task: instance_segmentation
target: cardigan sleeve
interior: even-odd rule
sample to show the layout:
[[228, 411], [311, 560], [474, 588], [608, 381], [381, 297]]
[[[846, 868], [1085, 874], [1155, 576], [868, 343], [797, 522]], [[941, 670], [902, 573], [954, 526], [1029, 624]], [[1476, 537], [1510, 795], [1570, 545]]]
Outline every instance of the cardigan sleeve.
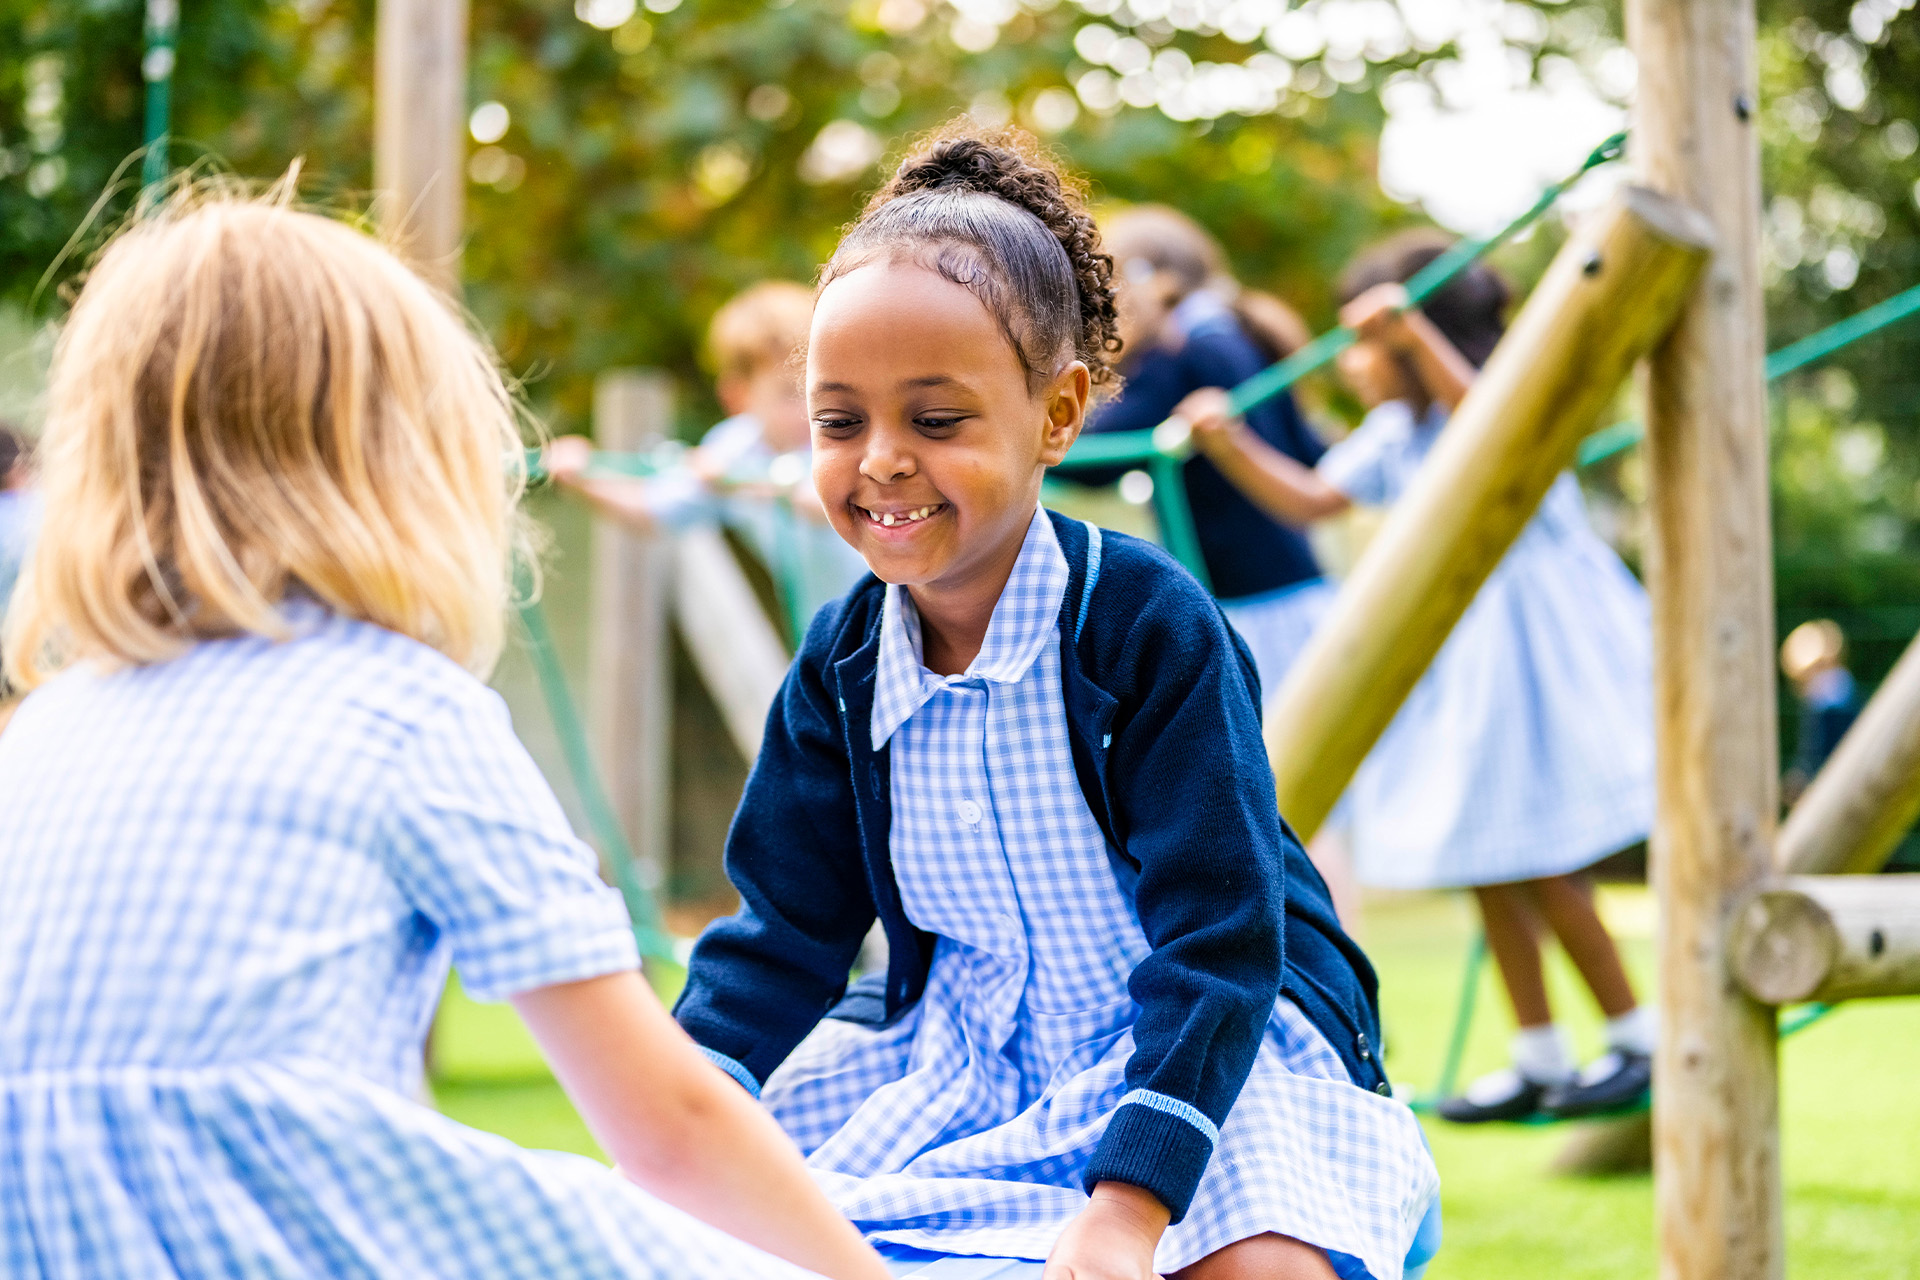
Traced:
[[1151, 951], [1130, 978], [1130, 992], [1140, 1009], [1123, 1097], [1084, 1176], [1087, 1187], [1108, 1179], [1139, 1185], [1163, 1200], [1177, 1222], [1186, 1211], [1224, 1122], [1250, 1071], [1281, 987], [1286, 841], [1259, 729], [1257, 676], [1211, 599], [1190, 579], [1162, 572], [1130, 584], [1114, 573], [1099, 588], [1138, 596], [1108, 602], [1133, 619], [1112, 669], [1131, 673], [1119, 686], [1107, 763], [1109, 800], [1116, 840], [1138, 869], [1135, 902]]
[[754, 1092], [842, 996], [859, 948], [876, 915], [863, 863], [849, 766], [826, 677], [825, 651], [838, 609], [821, 610], [769, 713], [763, 744], [728, 835], [724, 865], [742, 900], [738, 912], [709, 926], [696, 945], [674, 1017], [710, 1058]]

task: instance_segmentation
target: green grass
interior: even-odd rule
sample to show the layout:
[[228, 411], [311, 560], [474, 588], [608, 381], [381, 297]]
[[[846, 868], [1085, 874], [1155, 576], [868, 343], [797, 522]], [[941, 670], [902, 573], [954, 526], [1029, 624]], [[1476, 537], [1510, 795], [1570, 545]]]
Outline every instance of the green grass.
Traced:
[[[1850, 1005], [1785, 1044], [1782, 1058], [1782, 1122], [1790, 1276], [1893, 1280], [1920, 1275], [1920, 1087], [1920, 999]], [[1637, 1280], [1654, 1275], [1651, 1184], [1647, 1177], [1567, 1178], [1546, 1171], [1569, 1132], [1566, 1126], [1464, 1130], [1434, 1122], [1427, 1128], [1443, 1178], [1447, 1241], [1429, 1280]], [[455, 990], [449, 993], [436, 1033], [437, 1095], [448, 1115], [531, 1146], [601, 1154], [543, 1066], [529, 1036], [508, 1007], [476, 1005]], [[1438, 895], [1378, 900], [1369, 908], [1366, 941], [1382, 973], [1390, 1065], [1396, 1080], [1425, 1090], [1435, 1082], [1473, 924], [1465, 901]], [[1608, 889], [1603, 905], [1645, 990], [1651, 961], [1652, 904], [1644, 891]], [[1500, 1065], [1510, 1020], [1490, 974], [1482, 977], [1480, 1008], [1463, 1076]], [[1588, 1053], [1597, 1050], [1597, 1020], [1571, 971], [1557, 962], [1552, 975], [1556, 1000]]]

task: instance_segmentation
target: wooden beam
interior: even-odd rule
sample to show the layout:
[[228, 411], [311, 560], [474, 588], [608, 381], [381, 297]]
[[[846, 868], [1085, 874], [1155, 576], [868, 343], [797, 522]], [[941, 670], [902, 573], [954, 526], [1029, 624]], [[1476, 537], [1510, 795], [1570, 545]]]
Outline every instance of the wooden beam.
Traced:
[[786, 673], [790, 656], [724, 537], [714, 528], [696, 528], [678, 535], [674, 541], [674, 611], [682, 638], [737, 747], [750, 765], [757, 756], [768, 712]]
[[1654, 1124], [1658, 1253], [1664, 1280], [1775, 1280], [1783, 1274], [1775, 1013], [1737, 988], [1726, 965], [1727, 928], [1734, 901], [1770, 873], [1777, 802], [1777, 756], [1763, 313], [1759, 250], [1760, 197], [1753, 0], [1626, 0], [1626, 27], [1639, 74], [1629, 153], [1641, 181], [1707, 214], [1718, 244], [1711, 268], [1649, 364], [1645, 381], [1651, 528], [1648, 564], [1654, 619], [1658, 797], [1650, 867], [1662, 909], [1658, 943], [1662, 1034], [1655, 1061]]
[[376, 212], [384, 233], [416, 270], [451, 294], [457, 287], [465, 182], [467, 0], [378, 0], [376, 23], [375, 80], [375, 164]]
[[1920, 994], [1920, 875], [1794, 877], [1752, 891], [1735, 910], [1728, 960], [1733, 976], [1754, 999], [1773, 1005], [1806, 1002], [1830, 1003], [1854, 998]]
[[1399, 501], [1346, 583], [1332, 612], [1282, 685], [1265, 723], [1282, 812], [1304, 838], [1312, 836], [1478, 590], [1606, 409], [1633, 363], [1663, 334], [1706, 257], [1709, 234], [1697, 216], [1649, 191], [1631, 188], [1581, 228], [1557, 257], [1452, 419], [1410, 490]]
[[1790, 813], [1780, 831], [1776, 860], [1782, 872], [1799, 875], [1865, 873], [1881, 870], [1920, 814], [1920, 639], [1911, 644]]
[[[634, 853], [637, 872], [648, 889], [658, 890], [669, 864], [671, 821], [670, 793], [671, 669], [666, 627], [672, 552], [663, 542], [603, 519], [595, 522], [591, 545], [592, 583], [589, 656], [590, 716], [595, 748], [615, 808]], [[672, 384], [666, 373], [624, 369], [602, 372], [594, 388], [594, 427], [601, 448], [626, 452], [641, 451], [662, 440], [672, 419]]]

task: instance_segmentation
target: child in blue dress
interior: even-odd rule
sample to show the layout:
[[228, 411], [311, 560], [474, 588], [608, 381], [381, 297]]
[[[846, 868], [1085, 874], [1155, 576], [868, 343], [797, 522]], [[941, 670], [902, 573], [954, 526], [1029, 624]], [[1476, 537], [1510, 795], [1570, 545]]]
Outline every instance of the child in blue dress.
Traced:
[[[776, 703], [727, 848], [742, 910], [711, 927], [695, 948], [678, 1019], [796, 1138], [835, 1204], [889, 1251], [1047, 1261], [1049, 1280], [1146, 1280], [1150, 1275], [1398, 1278], [1435, 1203], [1436, 1175], [1411, 1112], [1385, 1094], [1372, 970], [1335, 921], [1324, 886], [1279, 818], [1259, 732], [1258, 674], [1213, 601], [1159, 549], [1040, 509], [1041, 476], [1072, 446], [1114, 346], [1110, 263], [1076, 194], [1019, 140], [951, 134], [910, 155], [824, 268], [806, 366], [817, 487], [833, 522], [875, 573], [816, 620]], [[890, 941], [887, 970], [848, 988], [850, 966], [876, 917]]]
[[[881, 1279], [884, 1264], [815, 1188], [791, 1142], [681, 1035], [640, 976], [627, 917], [480, 679], [502, 644], [522, 447], [514, 407], [491, 357], [445, 302], [377, 245], [341, 222], [219, 194], [183, 197], [124, 231], [90, 273], [57, 350], [44, 443], [48, 520], [8, 621], [7, 672], [30, 691], [0, 746], [0, 1274], [14, 1280], [120, 1277], [732, 1277]], [[513, 999], [593, 1130], [632, 1182], [581, 1156], [525, 1151], [418, 1105], [421, 1045], [452, 959], [477, 999]]]
[[[1587, 523], [1577, 481], [1565, 474], [1490, 577], [1357, 775], [1343, 803], [1361, 882], [1395, 889], [1472, 887], [1518, 1022], [1510, 1067], [1475, 1082], [1440, 1113], [1461, 1122], [1520, 1119], [1542, 1111], [1568, 1118], [1613, 1109], [1643, 1097], [1650, 1081], [1655, 1019], [1637, 1001], [1617, 951], [1597, 912], [1586, 867], [1646, 837], [1654, 816], [1650, 620], [1642, 588]], [[1344, 282], [1344, 320], [1362, 336], [1342, 357], [1340, 371], [1369, 409], [1365, 422], [1309, 470], [1226, 418], [1219, 394], [1199, 393], [1181, 407], [1209, 458], [1278, 517], [1304, 523], [1361, 503], [1386, 506], [1404, 492], [1501, 334], [1507, 287], [1489, 269], [1476, 267], [1415, 311], [1401, 283], [1444, 251], [1444, 241], [1415, 232], [1362, 257]], [[1542, 923], [1557, 936], [1607, 1017], [1607, 1053], [1578, 1071], [1567, 1036], [1553, 1021], [1540, 963]]]

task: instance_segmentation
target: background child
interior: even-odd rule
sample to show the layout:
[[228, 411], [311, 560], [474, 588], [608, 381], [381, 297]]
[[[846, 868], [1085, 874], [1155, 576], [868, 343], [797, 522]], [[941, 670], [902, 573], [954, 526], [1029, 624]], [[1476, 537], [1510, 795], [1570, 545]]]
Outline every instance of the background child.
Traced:
[[[1641, 587], [1587, 523], [1577, 482], [1566, 473], [1489, 579], [1352, 783], [1346, 812], [1361, 882], [1392, 888], [1472, 887], [1519, 1024], [1511, 1068], [1477, 1081], [1440, 1111], [1457, 1122], [1515, 1119], [1543, 1110], [1570, 1117], [1620, 1107], [1642, 1097], [1650, 1081], [1655, 1019], [1637, 1003], [1614, 943], [1600, 920], [1584, 868], [1648, 835], [1653, 808], [1650, 622]], [[1277, 516], [1302, 523], [1341, 511], [1350, 503], [1388, 504], [1405, 490], [1501, 334], [1507, 287], [1487, 268], [1474, 268], [1417, 310], [1409, 310], [1402, 283], [1446, 248], [1443, 239], [1414, 232], [1361, 257], [1343, 283], [1343, 319], [1363, 336], [1341, 359], [1340, 371], [1370, 410], [1364, 423], [1310, 470], [1224, 417], [1224, 396], [1202, 393], [1182, 407], [1208, 457]], [[1607, 1053], [1578, 1073], [1567, 1036], [1552, 1020], [1539, 953], [1543, 921], [1559, 939], [1607, 1016]]]
[[1783, 779], [1783, 800], [1789, 805], [1797, 801], [1860, 713], [1862, 701], [1854, 678], [1846, 664], [1846, 638], [1838, 624], [1827, 618], [1802, 623], [1790, 632], [1779, 649], [1781, 670], [1793, 686], [1800, 704], [1794, 755]]
[[720, 402], [731, 416], [709, 429], [682, 469], [651, 478], [587, 477], [592, 445], [582, 437], [556, 439], [546, 451], [546, 466], [555, 479], [582, 494], [601, 511], [643, 532], [662, 527], [679, 528], [705, 520], [722, 521], [742, 531], [783, 590], [797, 593], [796, 616], [807, 618], [866, 574], [865, 564], [830, 528], [807, 479], [810, 438], [795, 358], [805, 340], [813, 306], [812, 290], [791, 282], [767, 281], [752, 286], [723, 305], [710, 323], [707, 346]]
[[[1115, 344], [1109, 263], [1077, 195], [1015, 135], [989, 141], [963, 134], [936, 140], [906, 159], [824, 268], [807, 361], [816, 484], [829, 517], [876, 574], [818, 617], [782, 691], [728, 843], [728, 866], [744, 905], [698, 942], [677, 1017], [793, 1134], [834, 1201], [875, 1239], [915, 1251], [1042, 1259], [1060, 1280], [1145, 1280], [1156, 1271], [1203, 1277], [1399, 1276], [1437, 1181], [1411, 1113], [1383, 1093], [1372, 969], [1336, 924], [1323, 884], [1277, 818], [1248, 655], [1205, 593], [1157, 548], [1040, 510], [1041, 477], [1071, 446]], [[891, 944], [888, 970], [841, 999], [856, 950], [877, 915]]]
[[[501, 645], [521, 444], [512, 403], [489, 355], [442, 300], [369, 240], [339, 223], [270, 203], [180, 200], [123, 234], [103, 255], [73, 310], [52, 371], [44, 461], [50, 519], [10, 621], [7, 667], [31, 692], [0, 744], [0, 903], [0, 1257], [9, 1276], [783, 1276], [883, 1277], [884, 1267], [812, 1185], [792, 1144], [676, 1030], [639, 975], [627, 917], [511, 730], [503, 703], [479, 682]], [[414, 1104], [422, 1038], [453, 956], [477, 999], [512, 998], [601, 1143], [639, 1187], [578, 1156], [527, 1152]]]
[[[1149, 430], [1167, 419], [1188, 394], [1203, 387], [1231, 388], [1303, 343], [1305, 329], [1279, 301], [1243, 288], [1233, 279], [1219, 244], [1190, 217], [1164, 205], [1141, 205], [1122, 210], [1103, 225], [1103, 239], [1114, 260], [1121, 327], [1123, 388], [1089, 415], [1088, 431]], [[1305, 538], [1296, 528], [1276, 521], [1249, 499], [1204, 455], [1196, 455], [1181, 469], [1202, 555], [1221, 609], [1251, 648], [1266, 695], [1272, 695], [1334, 596]], [[1272, 447], [1311, 467], [1326, 450], [1285, 393], [1250, 412], [1247, 427]]]

